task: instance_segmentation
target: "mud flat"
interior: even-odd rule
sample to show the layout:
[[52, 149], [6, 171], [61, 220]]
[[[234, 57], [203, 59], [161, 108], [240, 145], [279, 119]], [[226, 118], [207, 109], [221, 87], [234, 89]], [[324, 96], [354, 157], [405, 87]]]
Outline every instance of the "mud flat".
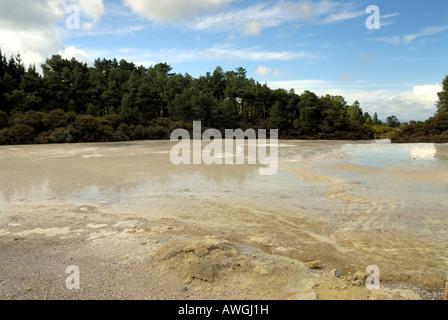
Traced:
[[[448, 146], [428, 144], [412, 145], [392, 145], [386, 141], [364, 142], [325, 142], [279, 141], [279, 172], [274, 176], [259, 176], [257, 166], [175, 166], [170, 163], [171, 142], [157, 142], [0, 147], [0, 293], [0, 299], [441, 299], [448, 270]], [[365, 269], [374, 264], [380, 271], [380, 289], [367, 289]], [[79, 290], [68, 290], [66, 268], [72, 265], [79, 267], [81, 283]]]

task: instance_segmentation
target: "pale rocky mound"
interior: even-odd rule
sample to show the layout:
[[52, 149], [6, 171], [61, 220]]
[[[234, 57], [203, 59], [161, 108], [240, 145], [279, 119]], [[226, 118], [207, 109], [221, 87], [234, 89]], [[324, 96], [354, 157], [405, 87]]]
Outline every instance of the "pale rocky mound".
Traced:
[[228, 242], [212, 238], [204, 238], [202, 239], [189, 239], [173, 241], [166, 244], [158, 249], [155, 255], [157, 261], [164, 269], [170, 269], [185, 279], [185, 283], [224, 291], [232, 290], [235, 299], [242, 295], [255, 299], [317, 299], [316, 293], [313, 288], [319, 280], [318, 276], [312, 272], [303, 264], [295, 260], [264, 254], [252, 247], [235, 245]]
[[221, 293], [232, 299], [310, 300], [321, 299], [365, 300], [372, 299], [388, 300], [393, 299], [406, 299], [417, 300], [421, 297], [412, 290], [391, 289], [383, 287], [379, 290], [369, 290], [361, 283], [354, 284], [359, 272], [339, 277], [323, 272], [320, 263], [313, 262], [305, 264], [296, 260], [264, 253], [252, 246], [238, 245], [211, 237], [202, 238], [175, 240], [162, 245], [155, 253], [156, 264], [165, 271], [169, 271], [182, 278], [185, 284], [203, 292]]

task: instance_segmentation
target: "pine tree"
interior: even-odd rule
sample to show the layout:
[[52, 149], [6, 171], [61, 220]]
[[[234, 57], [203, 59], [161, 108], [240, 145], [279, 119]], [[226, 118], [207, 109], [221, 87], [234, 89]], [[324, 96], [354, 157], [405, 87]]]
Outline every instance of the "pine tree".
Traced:
[[442, 83], [443, 85], [443, 91], [438, 93], [439, 100], [437, 104], [438, 112], [440, 114], [444, 113], [448, 113], [448, 76], [446, 76]]

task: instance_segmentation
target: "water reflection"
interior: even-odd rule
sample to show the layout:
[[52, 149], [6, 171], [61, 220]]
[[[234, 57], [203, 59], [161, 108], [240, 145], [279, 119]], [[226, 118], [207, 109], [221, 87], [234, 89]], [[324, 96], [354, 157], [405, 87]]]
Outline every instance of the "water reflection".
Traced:
[[386, 140], [382, 140], [378, 142], [363, 144], [346, 144], [341, 148], [341, 152], [346, 155], [348, 160], [352, 163], [363, 166], [384, 168], [403, 167], [407, 167], [411, 168], [418, 164], [418, 168], [427, 167], [434, 167], [448, 168], [448, 144], [392, 144]]
[[[115, 194], [137, 190], [143, 185], [147, 186], [153, 184], [153, 189], [164, 189], [168, 192], [176, 192], [192, 186], [202, 186], [204, 192], [210, 191], [210, 186], [219, 186], [223, 184], [241, 185], [251, 176], [257, 176], [260, 165], [173, 165], [170, 160], [170, 152], [173, 142], [150, 142], [123, 143], [103, 144], [54, 145], [44, 146], [23, 146], [15, 148], [0, 147], [0, 151], [3, 157], [0, 161], [0, 194], [5, 202], [53, 199], [55, 194], [62, 198], [68, 194], [72, 197], [92, 198], [97, 197], [102, 193]], [[40, 195], [36, 195], [36, 190], [41, 190]], [[195, 191], [199, 193], [199, 187], [194, 187]]]
[[[136, 193], [162, 189], [166, 192], [176, 193], [185, 190], [206, 195], [210, 191], [241, 192], [260, 192], [274, 190], [297, 190], [301, 187], [294, 176], [289, 176], [284, 172], [279, 172], [273, 177], [260, 177], [259, 172], [260, 165], [172, 165], [169, 152], [175, 143], [160, 141], [151, 142], [63, 145], [0, 147], [0, 182], [0, 197], [2, 202], [17, 201], [28, 201], [61, 198], [67, 196], [93, 198], [106, 194]], [[323, 169], [336, 161], [367, 166], [391, 168], [395, 166], [414, 168], [431, 167], [448, 168], [448, 144], [427, 144], [397, 145], [382, 141], [349, 143], [342, 141], [279, 141], [279, 163], [285, 166], [303, 166], [305, 161], [312, 161]]]
[[415, 159], [422, 159], [431, 160], [435, 157], [437, 150], [435, 145], [426, 144], [424, 145], [418, 145], [412, 146], [410, 152], [410, 156]]

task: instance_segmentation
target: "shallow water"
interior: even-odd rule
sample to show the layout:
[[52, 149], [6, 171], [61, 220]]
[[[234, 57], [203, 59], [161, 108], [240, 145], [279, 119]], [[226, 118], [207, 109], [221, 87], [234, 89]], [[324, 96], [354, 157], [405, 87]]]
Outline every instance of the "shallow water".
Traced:
[[319, 258], [336, 267], [352, 262], [361, 265], [378, 265], [392, 277], [405, 273], [418, 281], [438, 282], [448, 271], [448, 144], [416, 144], [394, 145], [385, 140], [371, 142], [319, 141], [279, 141], [279, 170], [275, 176], [260, 176], [258, 165], [172, 165], [169, 152], [175, 143], [162, 141], [98, 144], [47, 145], [0, 147], [0, 229], [5, 229], [12, 218], [19, 216], [26, 208], [33, 207], [33, 216], [42, 220], [52, 207], [55, 211], [62, 204], [75, 207], [87, 206], [118, 216], [125, 214], [148, 220], [166, 218], [173, 219], [184, 226], [184, 232], [202, 232], [262, 246], [267, 251], [304, 260]]

